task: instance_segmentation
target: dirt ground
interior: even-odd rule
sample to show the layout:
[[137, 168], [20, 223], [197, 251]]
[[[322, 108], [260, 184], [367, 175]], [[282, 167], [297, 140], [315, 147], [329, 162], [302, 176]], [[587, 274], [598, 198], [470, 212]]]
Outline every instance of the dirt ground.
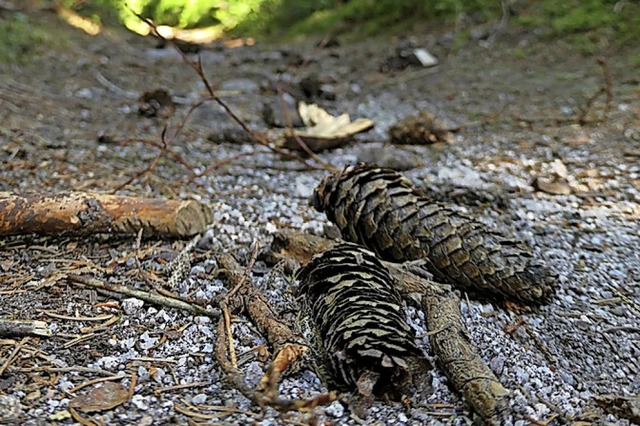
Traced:
[[[254, 130], [276, 139], [282, 130], [270, 129], [263, 118], [264, 105], [280, 105], [275, 86], [283, 87], [299, 99], [304, 96], [300, 80], [315, 82], [315, 101], [332, 113], [371, 118], [377, 125], [345, 147], [322, 153], [320, 158], [338, 168], [363, 160], [401, 168], [415, 184], [439, 199], [449, 201], [489, 225], [507, 229], [528, 242], [559, 275], [555, 300], [535, 312], [518, 314], [489, 303], [463, 298], [462, 315], [483, 357], [513, 396], [507, 424], [631, 424], [640, 422], [640, 254], [640, 82], [631, 49], [606, 46], [596, 55], [583, 56], [563, 41], [549, 41], [533, 32], [508, 27], [492, 36], [493, 26], [478, 26], [466, 46], [454, 50], [454, 31], [444, 28], [407, 34], [415, 46], [426, 48], [440, 60], [438, 67], [381, 71], [381, 66], [403, 41], [392, 36], [319, 49], [317, 39], [282, 46], [262, 45], [231, 47], [219, 42], [200, 51], [206, 76], [232, 110]], [[224, 250], [247, 262], [253, 243], [265, 248], [277, 228], [292, 227], [319, 234], [332, 229], [325, 217], [312, 209], [307, 200], [325, 171], [313, 170], [253, 143], [217, 104], [209, 101], [195, 110], [169, 147], [177, 156], [161, 155], [153, 171], [137, 176], [162, 153], [156, 146], [167, 121], [170, 137], [191, 106], [207, 95], [202, 81], [171, 48], [158, 49], [156, 41], [109, 29], [94, 37], [60, 23], [55, 16], [42, 12], [28, 18], [57, 36], [30, 50], [22, 62], [0, 65], [0, 191], [48, 193], [75, 190], [199, 200], [210, 204], [214, 212], [213, 224], [191, 252], [188, 272], [170, 292], [197, 302], [212, 303], [226, 293], [226, 282], [215, 277], [214, 252]], [[338, 401], [309, 413], [284, 413], [254, 406], [222, 379], [212, 355], [216, 329], [212, 319], [126, 297], [71, 285], [66, 276], [78, 273], [145, 291], [165, 286], [171, 274], [167, 266], [189, 242], [96, 236], [89, 238], [8, 237], [0, 239], [0, 319], [46, 320], [52, 337], [0, 338], [0, 419], [2, 424], [73, 424], [68, 403], [96, 386], [76, 387], [94, 379], [121, 384], [127, 391], [135, 377], [131, 400], [108, 410], [81, 414], [97, 424], [419, 424], [468, 424], [472, 417], [460, 396], [450, 390], [441, 371], [433, 370], [433, 393], [417, 396], [410, 407], [377, 401], [360, 420]], [[453, 131], [450, 144], [395, 146], [388, 143], [388, 126], [419, 111], [429, 111]], [[248, 383], [255, 383], [268, 364], [256, 355], [266, 342], [241, 314], [232, 322], [235, 344]], [[259, 260], [253, 271], [253, 281], [286, 316], [295, 284]], [[289, 398], [306, 398], [325, 391], [314, 373], [304, 371], [284, 381], [281, 392]], [[168, 89], [176, 103], [176, 109], [150, 118], [139, 113], [141, 94], [157, 89]], [[426, 354], [431, 357], [422, 314], [409, 308], [410, 321]], [[611, 87], [606, 84], [603, 68], [611, 74]], [[605, 91], [614, 95], [608, 109]], [[603, 96], [589, 100], [604, 87]], [[190, 178], [208, 168], [207, 175]]]

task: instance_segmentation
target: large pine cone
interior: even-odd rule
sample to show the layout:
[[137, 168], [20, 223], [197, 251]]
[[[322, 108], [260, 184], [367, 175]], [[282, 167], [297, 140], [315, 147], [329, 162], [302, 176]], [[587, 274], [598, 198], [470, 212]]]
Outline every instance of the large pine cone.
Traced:
[[345, 388], [356, 387], [364, 394], [392, 394], [410, 382], [415, 360], [424, 356], [415, 344], [413, 331], [407, 323], [402, 299], [390, 274], [373, 253], [356, 244], [344, 243], [333, 248], [314, 258], [297, 273], [301, 283], [297, 295], [303, 296], [317, 330], [322, 353], [328, 364], [329, 376], [334, 385]]
[[490, 296], [533, 304], [545, 303], [553, 293], [553, 285], [557, 276], [535, 259], [532, 249], [524, 243], [451, 209], [445, 204], [436, 202], [420, 194], [409, 180], [394, 170], [381, 168], [370, 164], [362, 164], [325, 177], [314, 192], [314, 206], [319, 211], [324, 211], [329, 219], [337, 225], [345, 239], [362, 244], [379, 255], [384, 260], [400, 262], [424, 259], [428, 269], [436, 279], [456, 285], [462, 289], [485, 297]]

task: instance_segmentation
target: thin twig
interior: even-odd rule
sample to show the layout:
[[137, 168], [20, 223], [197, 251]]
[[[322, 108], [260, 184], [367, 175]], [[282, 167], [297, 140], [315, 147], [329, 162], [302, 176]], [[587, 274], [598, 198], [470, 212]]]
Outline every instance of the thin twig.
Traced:
[[217, 310], [209, 309], [193, 304], [188, 303], [177, 299], [130, 288], [123, 285], [104, 282], [97, 279], [84, 276], [74, 275], [70, 275], [66, 278], [72, 283], [109, 291], [137, 298], [149, 303], [183, 310], [199, 316], [206, 316], [215, 319], [220, 318], [220, 312]]
[[94, 379], [89, 380], [67, 391], [68, 393], [72, 394], [86, 387], [99, 383], [109, 381], [119, 380], [129, 377], [125, 375], [117, 376], [119, 375], [114, 375], [109, 377], [102, 377]]
[[8, 320], [0, 319], [0, 336], [4, 337], [7, 336], [22, 336], [29, 335], [46, 337], [52, 334], [48, 327], [47, 323], [43, 321], [31, 320]]
[[225, 331], [227, 338], [228, 350], [232, 369], [237, 369], [237, 359], [233, 341], [233, 336], [231, 328], [231, 318], [226, 300], [222, 305]]
[[213, 383], [208, 381], [206, 382], [196, 382], [188, 383], [177, 385], [169, 386], [161, 388], [154, 390], [154, 394], [158, 397], [161, 393], [175, 390], [179, 390], [183, 389], [208, 386]]
[[189, 173], [194, 174], [193, 170], [193, 166], [181, 156], [162, 143], [155, 141], [151, 139], [141, 138], [129, 138], [118, 141], [122, 145], [127, 145], [136, 142], [151, 146], [158, 149], [162, 152], [166, 154], [170, 157], [175, 161], [181, 164]]
[[193, 60], [186, 54], [171, 40], [164, 37], [158, 32], [157, 27], [152, 21], [142, 16], [136, 12], [132, 11], [139, 19], [147, 24], [153, 31], [154, 35], [174, 48], [182, 58], [183, 62], [192, 68], [200, 78], [210, 98], [223, 108], [228, 116], [236, 123], [258, 144], [268, 148], [271, 151], [278, 154], [297, 161], [303, 164], [310, 169], [327, 170], [325, 165], [318, 165], [309, 163], [306, 159], [295, 153], [278, 147], [273, 143], [269, 141], [267, 137], [250, 129], [248, 125], [236, 114], [232, 108], [218, 96], [212, 85], [206, 76], [202, 63], [202, 59], [199, 55], [197, 61]]
[[117, 187], [113, 191], [114, 193], [121, 190], [140, 178], [154, 169], [162, 156], [162, 150], [152, 161], [149, 165], [135, 175], [130, 178], [125, 182]]
[[51, 373], [62, 372], [60, 373], [77, 372], [95, 374], [99, 374], [110, 377], [115, 373], [105, 370], [81, 366], [61, 367], [37, 366], [38, 367], [16, 368], [15, 371], [28, 373], [33, 372], [44, 372]]
[[69, 410], [69, 412], [73, 418], [75, 420], [84, 426], [103, 426], [102, 423], [95, 422], [92, 420], [86, 419], [81, 416], [73, 407], [69, 407], [68, 412]]
[[29, 337], [24, 337], [16, 346], [12, 352], [6, 359], [6, 360], [0, 367], [0, 377], [1, 377], [6, 369], [14, 360], [16, 356], [20, 351], [29, 339]]
[[604, 115], [602, 121], [606, 122], [608, 119], [608, 115], [613, 102], [612, 77], [607, 62], [603, 57], [597, 58], [597, 63], [601, 68], [603, 76], [603, 85], [588, 99], [584, 108], [582, 108], [577, 118], [577, 123], [584, 126], [588, 122], [586, 118], [595, 102], [601, 95], [605, 95], [605, 106]]
[[259, 245], [254, 243], [249, 261], [242, 276], [231, 291], [225, 296], [225, 300], [228, 302], [240, 289], [245, 283], [249, 281], [252, 269], [257, 259], [259, 251]]

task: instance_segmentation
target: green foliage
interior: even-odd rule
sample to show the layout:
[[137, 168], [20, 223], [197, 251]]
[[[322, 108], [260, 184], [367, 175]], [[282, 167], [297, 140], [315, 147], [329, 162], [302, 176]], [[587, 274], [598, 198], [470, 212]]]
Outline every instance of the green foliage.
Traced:
[[550, 18], [553, 29], [559, 33], [567, 34], [599, 28], [606, 26], [616, 21], [618, 18], [613, 10], [613, 4], [606, 0], [576, 0], [563, 2], [553, 1], [545, 1], [543, 7], [546, 15]]
[[543, 0], [536, 3], [536, 7], [528, 14], [518, 18], [518, 22], [524, 25], [544, 27], [551, 27], [551, 37], [567, 36], [579, 50], [587, 54], [598, 49], [598, 42], [604, 37], [621, 43], [640, 42], [640, 6], [638, 2], [611, 0]]
[[[103, 22], [120, 21], [133, 31], [145, 33], [149, 28], [136, 17], [135, 12], [151, 19], [157, 24], [185, 28], [216, 26], [226, 32], [232, 31], [235, 35], [269, 36], [273, 37], [284, 36], [292, 37], [305, 34], [347, 33], [358, 37], [404, 29], [420, 23], [458, 23], [456, 34], [466, 34], [465, 22], [478, 22], [498, 18], [503, 14], [500, 0], [302, 0], [95, 0], [91, 1], [63, 0], [66, 4], [85, 16], [99, 16]], [[517, 11], [512, 23], [548, 28], [552, 37], [569, 37], [581, 51], [595, 50], [604, 38], [625, 43], [640, 42], [640, 2], [628, 0], [507, 0]], [[471, 17], [471, 21], [460, 18]]]
[[437, 19], [452, 20], [460, 14], [476, 14], [484, 18], [495, 16], [500, 11], [500, 3], [495, 0], [440, 0], [436, 1], [406, 0], [399, 2], [395, 0], [349, 0], [341, 2], [328, 0], [302, 1], [289, 0], [264, 0], [260, 6], [259, 12], [238, 28], [242, 31], [257, 31], [263, 34], [292, 36], [324, 33], [328, 31], [357, 33], [361, 37], [406, 28], [418, 22]]
[[75, 0], [65, 0], [65, 4], [85, 16], [99, 15], [108, 22], [119, 21], [131, 30], [140, 33], [146, 33], [148, 26], [135, 15], [137, 14], [150, 19], [157, 25], [165, 25], [184, 29], [214, 26], [220, 26], [222, 30], [227, 31], [235, 27], [240, 22], [246, 19], [248, 15], [257, 11], [259, 5], [266, 0], [219, 0], [215, 1], [207, 0], [95, 0], [87, 2], [79, 2]]
[[32, 53], [35, 49], [41, 49], [44, 42], [49, 41], [49, 32], [30, 22], [26, 15], [19, 13], [15, 13], [11, 18], [0, 20], [0, 64], [11, 63], [23, 63]]

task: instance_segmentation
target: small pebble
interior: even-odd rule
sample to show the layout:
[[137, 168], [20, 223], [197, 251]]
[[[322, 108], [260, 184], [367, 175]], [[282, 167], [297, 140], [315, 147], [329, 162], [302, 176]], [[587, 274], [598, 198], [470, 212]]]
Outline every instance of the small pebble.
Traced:
[[124, 312], [128, 315], [133, 315], [137, 313], [144, 304], [144, 301], [136, 298], [129, 298], [122, 300], [121, 305]]
[[207, 399], [207, 395], [202, 393], [195, 395], [192, 399], [192, 403], [196, 405], [200, 405], [205, 403]]
[[325, 412], [326, 414], [335, 418], [339, 418], [343, 416], [344, 414], [344, 408], [342, 404], [338, 401], [335, 401], [325, 408]]

